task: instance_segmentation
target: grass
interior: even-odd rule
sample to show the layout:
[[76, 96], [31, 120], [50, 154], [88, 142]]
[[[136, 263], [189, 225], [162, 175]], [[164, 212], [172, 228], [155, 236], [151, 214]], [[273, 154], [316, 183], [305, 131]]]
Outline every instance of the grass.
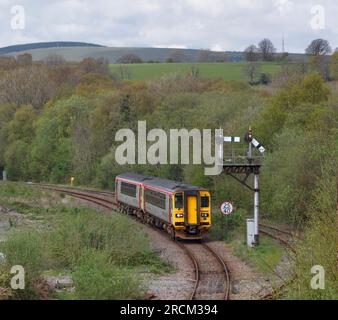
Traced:
[[[130, 64], [126, 65], [116, 64], [110, 64], [110, 70], [114, 73], [119, 74], [119, 70], [122, 66], [127, 68], [131, 71], [131, 80], [152, 80], [157, 79], [164, 75], [171, 73], [180, 73], [185, 74], [191, 72], [192, 67], [198, 67], [200, 77], [210, 79], [239, 80], [247, 80], [243, 72], [243, 68], [246, 62], [228, 62], [226, 63], [156, 63]], [[261, 72], [273, 75], [278, 72], [281, 68], [278, 63], [263, 63]]]
[[275, 268], [279, 264], [284, 253], [283, 248], [275, 241], [271, 239], [262, 237], [260, 240], [260, 245], [255, 248], [251, 248], [247, 247], [247, 244], [242, 241], [237, 239], [232, 241], [231, 244], [234, 250], [234, 253], [238, 256], [243, 260], [248, 262], [256, 267], [258, 271], [267, 274], [273, 273]]
[[63, 206], [54, 199], [55, 194], [44, 193], [43, 197], [51, 198], [51, 205], [43, 208], [39, 207], [41, 193], [25, 185], [8, 183], [11, 192], [1, 183], [0, 188], [0, 201], [6, 197], [8, 206], [22, 200], [24, 194], [29, 196], [24, 200], [30, 203], [29, 211], [33, 212], [39, 208], [39, 214], [43, 219], [39, 228], [29, 225], [14, 227], [7, 240], [0, 244], [0, 251], [6, 255], [6, 262], [0, 266], [0, 287], [8, 287], [10, 276], [10, 267], [14, 265], [22, 265], [26, 272], [26, 289], [22, 291], [15, 291], [11, 292], [14, 298], [21, 299], [36, 299], [40, 297], [38, 284], [42, 278], [51, 275], [67, 274], [72, 276], [76, 289], [74, 293], [61, 293], [54, 297], [64, 299], [130, 299], [141, 298], [144, 292], [143, 279], [142, 273], [161, 273], [169, 267], [150, 249], [148, 238], [139, 224], [120, 214], [104, 215], [93, 209], [82, 206]]

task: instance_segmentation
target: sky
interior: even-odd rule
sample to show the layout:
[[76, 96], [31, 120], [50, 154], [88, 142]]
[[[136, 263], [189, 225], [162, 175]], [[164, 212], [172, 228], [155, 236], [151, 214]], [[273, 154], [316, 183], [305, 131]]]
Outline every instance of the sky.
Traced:
[[60, 0], [56, 1], [46, 0], [0, 0], [0, 47], [33, 42], [56, 41], [80, 41], [100, 44], [113, 47], [173, 47], [177, 48], [210, 49], [218, 51], [241, 51], [251, 44], [256, 44], [263, 38], [271, 39], [278, 51], [282, 51], [282, 40], [284, 35], [286, 51], [303, 53], [305, 49], [313, 39], [322, 38], [329, 40], [333, 49], [338, 47], [338, 0], [332, 0], [223, 0], [81, 0]]

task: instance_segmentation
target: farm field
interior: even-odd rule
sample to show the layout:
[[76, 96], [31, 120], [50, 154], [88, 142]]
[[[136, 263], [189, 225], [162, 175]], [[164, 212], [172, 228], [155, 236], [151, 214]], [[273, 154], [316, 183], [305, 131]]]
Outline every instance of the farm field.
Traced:
[[[190, 72], [193, 67], [198, 68], [200, 77], [210, 79], [239, 80], [245, 80], [245, 75], [243, 72], [243, 67], [246, 62], [228, 62], [224, 63], [153, 63], [131, 64], [110, 64], [110, 70], [114, 73], [119, 73], [119, 69], [123, 66], [128, 68], [131, 74], [131, 80], [151, 80], [159, 78], [164, 75], [172, 73], [180, 73], [185, 74]], [[271, 62], [273, 63], [262, 63], [261, 72], [273, 75], [277, 73], [281, 68], [280, 64]]]

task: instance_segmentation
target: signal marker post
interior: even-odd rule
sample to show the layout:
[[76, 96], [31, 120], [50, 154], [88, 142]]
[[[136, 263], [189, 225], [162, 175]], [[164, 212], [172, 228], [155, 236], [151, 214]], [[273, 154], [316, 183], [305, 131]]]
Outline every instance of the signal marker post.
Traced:
[[[253, 136], [252, 130], [250, 127], [244, 138], [249, 144], [246, 156], [241, 156], [235, 157], [234, 155], [223, 164], [223, 168], [226, 173], [245, 186], [254, 192], [254, 219], [249, 219], [247, 222], [247, 240], [250, 247], [259, 245], [259, 216], [260, 194], [259, 177], [261, 165], [261, 160], [266, 150]], [[230, 142], [240, 142], [240, 138], [232, 137], [225, 137], [223, 141]], [[247, 181], [252, 173], [254, 176], [254, 187], [250, 186]], [[256, 157], [255, 158], [253, 150], [255, 147], [262, 156]], [[241, 179], [236, 175], [245, 175], [245, 177]], [[223, 156], [223, 149], [222, 154]]]

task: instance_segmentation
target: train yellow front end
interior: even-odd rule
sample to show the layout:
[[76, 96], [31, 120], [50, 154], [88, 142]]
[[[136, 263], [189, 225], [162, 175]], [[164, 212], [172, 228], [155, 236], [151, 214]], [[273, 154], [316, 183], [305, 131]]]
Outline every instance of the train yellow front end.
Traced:
[[176, 237], [185, 239], [200, 238], [211, 228], [211, 199], [209, 191], [199, 190], [183, 190], [181, 191], [175, 192], [172, 198], [173, 217], [172, 219]]

